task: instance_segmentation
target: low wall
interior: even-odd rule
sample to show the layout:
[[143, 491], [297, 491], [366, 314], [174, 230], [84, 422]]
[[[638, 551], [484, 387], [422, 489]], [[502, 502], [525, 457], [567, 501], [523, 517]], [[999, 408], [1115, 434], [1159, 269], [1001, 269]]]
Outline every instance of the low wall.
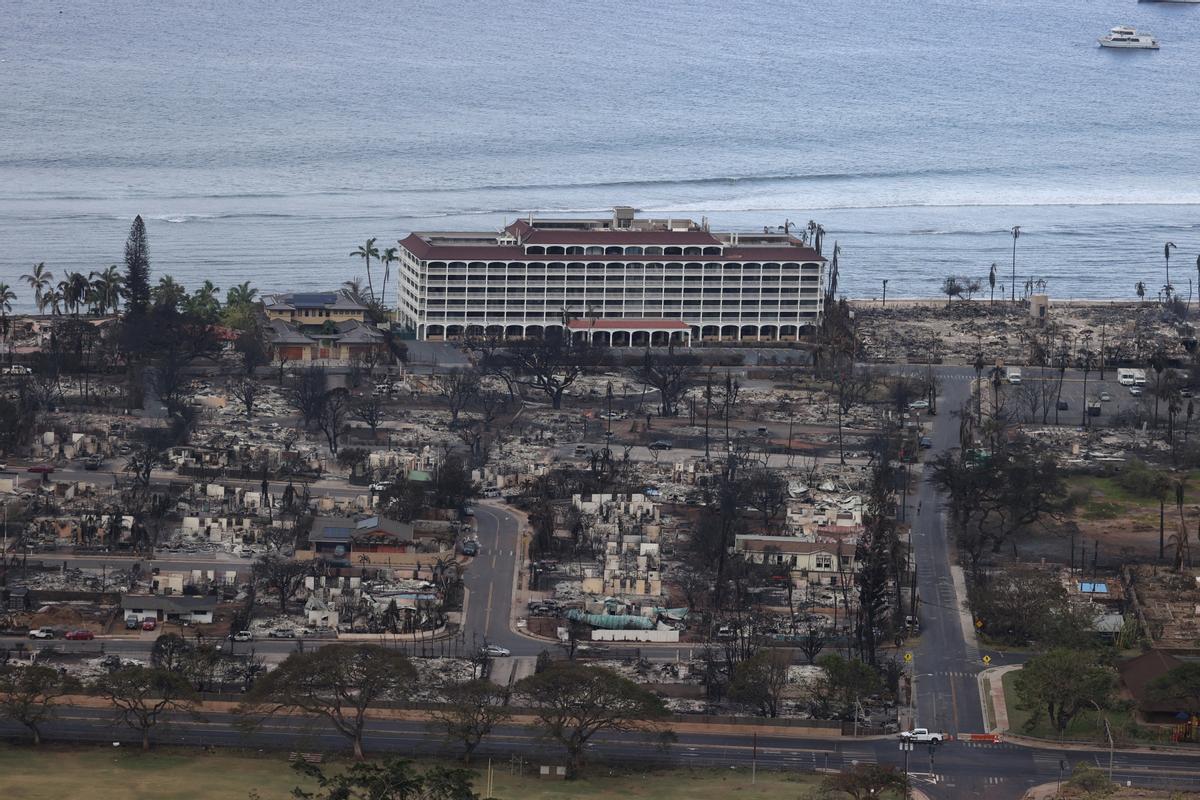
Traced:
[[[392, 553], [363, 553], [353, 552], [348, 555], [346, 559], [352, 567], [363, 566], [407, 568], [422, 567], [430, 567], [440, 560], [451, 560], [456, 558], [456, 552], [452, 549], [439, 551], [426, 552]], [[312, 560], [317, 556], [314, 550], [297, 550], [294, 558], [301, 561]]]
[[593, 629], [592, 634], [592, 641], [619, 642], [642, 642], [665, 643], [679, 643], [679, 630], [619, 630]]

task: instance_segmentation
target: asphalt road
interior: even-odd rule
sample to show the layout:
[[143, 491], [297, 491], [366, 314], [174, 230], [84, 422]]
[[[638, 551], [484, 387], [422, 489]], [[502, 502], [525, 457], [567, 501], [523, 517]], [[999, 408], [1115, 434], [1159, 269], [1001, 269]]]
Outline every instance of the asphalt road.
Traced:
[[[748, 770], [753, 762], [761, 769], [809, 771], [828, 769], [838, 770], [869, 762], [904, 767], [904, 756], [894, 739], [853, 740], [821, 739], [799, 736], [732, 733], [720, 728], [711, 732], [691, 730], [677, 733], [677, 741], [664, 751], [652, 741], [628, 735], [597, 736], [589, 750], [589, 761], [628, 765], [720, 766]], [[1035, 750], [1011, 744], [974, 744], [949, 742], [933, 750], [920, 745], [909, 756], [908, 767], [916, 785], [934, 798], [1015, 798], [1031, 786], [1058, 778], [1060, 759], [1072, 764], [1082, 761], [1107, 769], [1109, 755], [1104, 751]], [[268, 748], [283, 751], [348, 751], [347, 742], [318, 718], [288, 716], [270, 719], [252, 734], [237, 729], [232, 714], [214, 712], [200, 721], [174, 714], [152, 736], [154, 743]], [[1180, 789], [1200, 783], [1200, 759], [1162, 753], [1115, 753], [1112, 776], [1118, 781]], [[456, 751], [437, 731], [418, 721], [378, 720], [370, 722], [366, 743], [368, 753], [394, 753], [406, 755], [451, 755]], [[108, 710], [65, 706], [59, 717], [44, 728], [48, 740], [121, 742], [126, 746], [137, 746], [139, 738], [132, 730], [115, 725]], [[528, 766], [562, 763], [558, 748], [539, 736], [537, 732], [518, 725], [506, 725], [482, 742], [478, 755], [506, 760], [520, 756]], [[16, 737], [26, 734], [17, 725], [0, 722], [0, 733]]]

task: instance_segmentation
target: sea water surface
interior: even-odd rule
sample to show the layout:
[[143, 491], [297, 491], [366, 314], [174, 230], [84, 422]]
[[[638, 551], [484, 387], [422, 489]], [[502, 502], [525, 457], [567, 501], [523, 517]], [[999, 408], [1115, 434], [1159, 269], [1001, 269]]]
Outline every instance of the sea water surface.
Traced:
[[[327, 287], [364, 272], [348, 253], [369, 236], [385, 246], [414, 229], [492, 229], [524, 213], [589, 214], [627, 203], [657, 215], [707, 217], [715, 228], [752, 229], [815, 218], [842, 247], [840, 289], [852, 297], [874, 297], [887, 278], [889, 296], [933, 296], [948, 273], [981, 277], [995, 261], [1006, 282], [1012, 269], [1010, 226], [1019, 225], [1017, 279], [1044, 278], [1053, 297], [1131, 297], [1139, 279], [1154, 293], [1164, 281], [1162, 245], [1173, 240], [1172, 281], [1181, 291], [1200, 272], [1200, 6], [1108, 0], [1051, 4], [1029, 0], [811, 0], [806, 3], [732, 0], [638, 3], [351, 2], [194, 0], [186, 4], [107, 1], [0, 3], [0, 280], [16, 285], [21, 309], [31, 302], [18, 276], [39, 260], [56, 271], [97, 269], [119, 261], [129, 221], [138, 212], [147, 218], [153, 269], [193, 286], [208, 278], [223, 287], [248, 279], [264, 289]], [[1120, 22], [1151, 31], [1163, 42], [1159, 52], [1113, 52], [1096, 47], [1096, 37]]]

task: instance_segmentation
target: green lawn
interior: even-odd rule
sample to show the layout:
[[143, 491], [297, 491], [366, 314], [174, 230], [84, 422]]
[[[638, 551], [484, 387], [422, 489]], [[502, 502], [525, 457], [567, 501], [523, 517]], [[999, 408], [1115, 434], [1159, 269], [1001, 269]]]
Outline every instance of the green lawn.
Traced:
[[[298, 779], [281, 752], [256, 756], [186, 749], [157, 750], [147, 754], [124, 748], [47, 746], [39, 747], [0, 745], [0, 772], [5, 800], [63, 800], [73, 798], [96, 800], [188, 800], [199, 797], [209, 800], [247, 800], [252, 789], [261, 800], [286, 800], [296, 785], [313, 786]], [[611, 775], [600, 766], [587, 778], [569, 782], [541, 780], [534, 776], [510, 776], [506, 762], [494, 768], [494, 797], [546, 800], [646, 798], [650, 800], [723, 800], [730, 797], [755, 799], [806, 800], [817, 797], [818, 776], [760, 771], [753, 786], [747, 769], [678, 770]], [[474, 788], [482, 795], [484, 781], [481, 767]]]
[[[1102, 720], [1107, 717], [1117, 744], [1160, 742], [1169, 742], [1169, 735], [1164, 729], [1139, 725], [1130, 710], [1107, 710], [1103, 715], [1093, 710], [1082, 712], [1072, 720], [1062, 738], [1066, 740], [1106, 742]], [[1029, 711], [1019, 707], [1014, 682], [1019, 671], [1015, 670], [1004, 674], [1002, 679], [1009, 722], [1009, 730], [1015, 734], [1025, 735], [1052, 740], [1059, 740], [1060, 736], [1043, 714], [1031, 729], [1026, 727], [1031, 715]]]
[[[1159, 502], [1156, 498], [1136, 495], [1125, 489], [1112, 477], [1077, 475], [1067, 479], [1066, 483], [1069, 492], [1083, 491], [1087, 494], [1079, 510], [1081, 516], [1087, 519], [1112, 519], [1128, 515], [1146, 514], [1153, 515], [1153, 523], [1157, 525]], [[1187, 473], [1173, 473], [1173, 479], [1183, 477], [1186, 495], [1189, 499], [1194, 493], [1200, 480], [1200, 472], [1192, 471]], [[1174, 504], [1174, 493], [1168, 499], [1168, 512]]]
[[1067, 480], [1068, 491], [1073, 492], [1081, 490], [1086, 492], [1086, 498], [1083, 502], [1080, 509], [1081, 516], [1088, 519], [1112, 519], [1128, 514], [1154, 511], [1157, 515], [1158, 502], [1155, 498], [1141, 497], [1130, 493], [1118, 484], [1113, 478], [1096, 476], [1073, 476]]

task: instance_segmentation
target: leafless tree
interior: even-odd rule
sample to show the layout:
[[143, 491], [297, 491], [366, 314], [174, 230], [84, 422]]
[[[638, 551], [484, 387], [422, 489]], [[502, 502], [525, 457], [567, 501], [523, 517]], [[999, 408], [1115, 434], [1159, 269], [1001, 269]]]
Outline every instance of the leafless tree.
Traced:
[[252, 378], [242, 378], [231, 383], [228, 388], [229, 395], [242, 404], [248, 419], [253, 417], [255, 407], [263, 394], [263, 388], [261, 384]]
[[339, 390], [328, 391], [324, 396], [317, 421], [318, 426], [325, 435], [331, 451], [335, 456], [338, 452], [339, 440], [344, 427], [350, 406], [347, 392]]
[[374, 395], [360, 397], [351, 404], [350, 413], [352, 417], [365, 424], [370, 428], [373, 440], [376, 436], [378, 427], [387, 417], [386, 407], [380, 398]]
[[659, 415], [665, 417], [672, 417], [678, 414], [680, 400], [694, 384], [698, 373], [699, 358], [687, 353], [677, 353], [672, 346], [666, 353], [655, 353], [647, 349], [640, 364], [629, 370], [630, 377], [657, 390], [659, 394]]
[[292, 386], [289, 393], [292, 404], [299, 411], [306, 426], [311, 426], [321, 417], [325, 403], [326, 394], [327, 374], [325, 368], [313, 366], [303, 370]]
[[457, 424], [460, 413], [466, 408], [479, 391], [480, 387], [480, 374], [477, 368], [471, 367], [453, 369], [435, 377], [433, 381], [438, 394], [446, 400], [451, 414], [451, 425]]

